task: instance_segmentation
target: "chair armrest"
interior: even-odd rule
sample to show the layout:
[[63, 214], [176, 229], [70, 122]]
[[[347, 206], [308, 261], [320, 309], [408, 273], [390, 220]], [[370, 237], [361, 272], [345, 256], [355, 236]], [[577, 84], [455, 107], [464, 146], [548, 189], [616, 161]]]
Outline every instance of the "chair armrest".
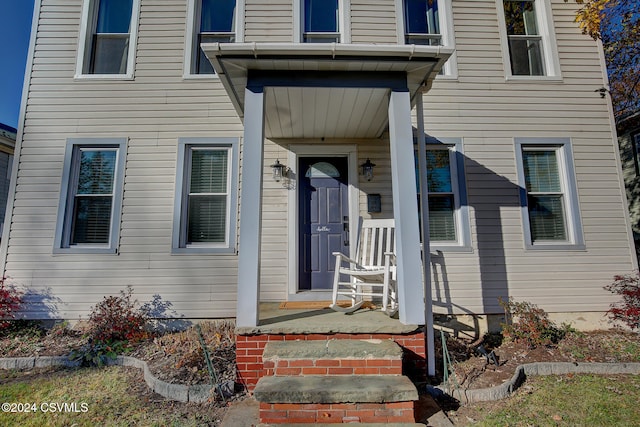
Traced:
[[339, 252], [335, 252], [331, 253], [336, 257], [336, 267], [337, 269], [341, 262], [346, 262], [354, 265], [358, 268], [365, 269], [358, 262], [347, 256]]
[[357, 262], [351, 258], [345, 255], [340, 252], [333, 252], [332, 255], [342, 259], [342, 261], [353, 263], [357, 264]]

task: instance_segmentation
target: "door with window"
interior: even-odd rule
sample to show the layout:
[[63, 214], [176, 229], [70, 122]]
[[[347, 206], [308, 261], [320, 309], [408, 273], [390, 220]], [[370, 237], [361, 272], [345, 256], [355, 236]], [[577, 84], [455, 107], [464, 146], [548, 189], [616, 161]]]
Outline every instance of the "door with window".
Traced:
[[347, 157], [299, 157], [298, 202], [299, 240], [299, 276], [298, 287], [300, 291], [319, 291], [331, 289], [334, 275], [335, 259], [332, 253], [337, 251], [347, 253], [349, 248], [348, 165]]

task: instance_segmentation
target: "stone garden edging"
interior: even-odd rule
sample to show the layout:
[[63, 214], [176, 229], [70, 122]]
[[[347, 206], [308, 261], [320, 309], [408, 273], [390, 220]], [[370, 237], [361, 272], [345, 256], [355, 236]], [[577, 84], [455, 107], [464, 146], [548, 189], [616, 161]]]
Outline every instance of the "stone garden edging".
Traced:
[[[114, 365], [130, 367], [134, 367], [143, 371], [146, 384], [150, 389], [168, 399], [183, 402], [203, 403], [212, 397], [212, 385], [193, 385], [173, 384], [160, 380], [153, 376], [146, 362], [133, 357], [125, 356], [117, 356], [116, 359], [108, 361], [107, 365]], [[79, 361], [73, 361], [64, 356], [43, 356], [41, 357], [30, 357], [0, 358], [0, 369], [11, 369], [20, 370], [58, 366], [71, 367], [77, 367], [80, 365]], [[231, 381], [220, 385], [222, 393], [226, 395], [232, 395], [234, 385]]]
[[[538, 362], [518, 366], [511, 379], [498, 386], [480, 389], [455, 389], [449, 392], [441, 386], [434, 387], [438, 393], [445, 393], [463, 403], [498, 400], [508, 397], [523, 384], [527, 376], [544, 375], [583, 374], [640, 374], [640, 363], [589, 363], [555, 362]], [[212, 385], [191, 385], [173, 384], [160, 380], [153, 376], [146, 362], [133, 357], [125, 356], [118, 356], [115, 360], [109, 361], [108, 365], [113, 365], [133, 367], [143, 370], [145, 382], [150, 389], [168, 399], [183, 402], [201, 403], [207, 401], [211, 396]], [[80, 362], [71, 360], [64, 356], [43, 356], [37, 357], [0, 358], [0, 369], [11, 369], [20, 370], [58, 366], [71, 367], [78, 367]], [[232, 395], [234, 382], [228, 382], [221, 385], [222, 392], [226, 395]]]
[[561, 362], [538, 362], [527, 364], [519, 365], [511, 379], [498, 386], [480, 389], [466, 389], [468, 390], [455, 389], [449, 392], [441, 386], [435, 387], [439, 393], [445, 393], [463, 403], [471, 403], [475, 402], [499, 400], [508, 397], [519, 387], [523, 384], [527, 376], [542, 375], [587, 374], [597, 374], [601, 375], [612, 374], [640, 374], [640, 363], [595, 363]]

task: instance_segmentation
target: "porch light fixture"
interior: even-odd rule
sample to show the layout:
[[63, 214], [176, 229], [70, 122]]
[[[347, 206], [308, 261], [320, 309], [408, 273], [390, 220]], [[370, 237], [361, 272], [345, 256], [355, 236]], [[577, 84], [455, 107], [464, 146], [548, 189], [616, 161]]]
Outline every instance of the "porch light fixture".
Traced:
[[373, 177], [373, 169], [376, 165], [372, 163], [371, 162], [369, 158], [367, 158], [366, 162], [361, 165], [362, 171], [362, 173], [367, 181], [371, 181]]
[[272, 176], [274, 181], [279, 183], [282, 179], [282, 178], [286, 176], [287, 168], [287, 166], [279, 162], [278, 158], [275, 163], [270, 166], [272, 169], [273, 174]]

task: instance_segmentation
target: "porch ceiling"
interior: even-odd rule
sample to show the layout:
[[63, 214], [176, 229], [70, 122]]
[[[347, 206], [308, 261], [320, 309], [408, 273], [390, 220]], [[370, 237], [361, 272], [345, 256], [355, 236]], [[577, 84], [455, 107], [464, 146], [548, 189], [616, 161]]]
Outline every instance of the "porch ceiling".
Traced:
[[[294, 83], [278, 82], [272, 78], [265, 83], [265, 136], [272, 139], [285, 138], [378, 138], [388, 126], [388, 104], [392, 83], [385, 85], [386, 78], [391, 74], [406, 76], [406, 88], [410, 92], [412, 101], [420, 89], [426, 90], [453, 51], [441, 47], [406, 45], [283, 44], [251, 43], [210, 43], [201, 46], [211, 62], [236, 109], [240, 118], [244, 118], [244, 90], [251, 82], [251, 76], [265, 73], [273, 77], [280, 72], [297, 77], [312, 75], [311, 79], [303, 79], [305, 83]], [[323, 81], [322, 76], [346, 76], [344, 83], [339, 79]], [[362, 83], [358, 84], [358, 76], [363, 76]]]

